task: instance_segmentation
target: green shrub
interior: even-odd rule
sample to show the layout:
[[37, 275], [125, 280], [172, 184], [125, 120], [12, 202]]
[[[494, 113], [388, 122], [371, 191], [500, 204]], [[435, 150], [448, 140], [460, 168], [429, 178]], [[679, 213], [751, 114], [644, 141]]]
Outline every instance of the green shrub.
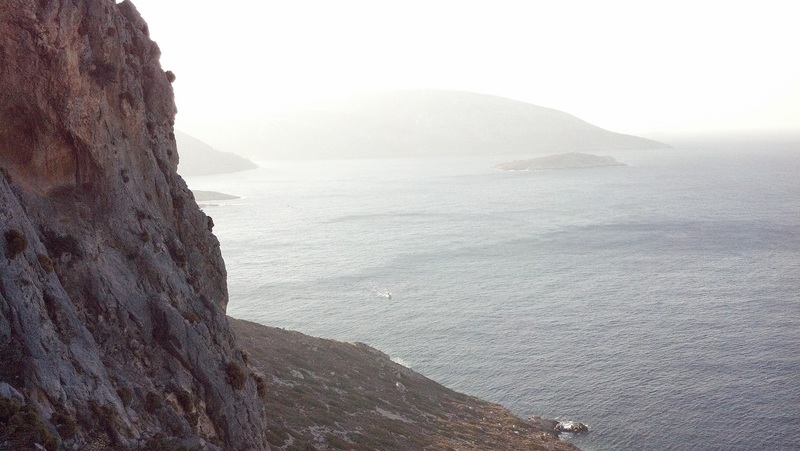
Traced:
[[246, 381], [246, 376], [243, 370], [239, 364], [235, 362], [230, 362], [225, 366], [226, 378], [227, 382], [236, 390], [240, 390], [244, 388]]
[[100, 61], [96, 61], [89, 72], [93, 79], [101, 86], [105, 87], [116, 80], [118, 72], [118, 69], [112, 64]]
[[62, 235], [57, 232], [45, 229], [44, 232], [44, 243], [48, 250], [48, 254], [57, 259], [61, 258], [65, 254], [69, 254], [77, 258], [82, 258], [83, 254], [80, 243], [74, 236], [68, 235]]
[[326, 437], [326, 443], [335, 449], [344, 450], [354, 449], [353, 448], [352, 444], [348, 442], [339, 436], [332, 433], [328, 433]]
[[269, 444], [281, 448], [287, 440], [287, 436], [282, 425], [278, 425], [279, 431], [275, 431], [272, 429], [276, 426], [270, 424], [270, 429], [268, 429], [266, 433], [266, 438]]
[[162, 405], [162, 400], [160, 396], [154, 392], [148, 392], [145, 399], [145, 407], [148, 412], [152, 412], [158, 410]]
[[9, 229], [4, 234], [6, 242], [6, 256], [10, 259], [12, 259], [25, 250], [27, 246], [27, 239], [18, 229]]
[[88, 404], [89, 410], [92, 415], [92, 430], [96, 433], [101, 432], [106, 434], [109, 438], [114, 436], [116, 430], [117, 430], [119, 421], [117, 412], [112, 405], [102, 404], [96, 400], [90, 400]]
[[167, 244], [168, 249], [173, 260], [177, 266], [182, 268], [185, 267], [188, 261], [188, 258], [184, 249], [176, 240], [169, 240]]
[[256, 383], [256, 387], [258, 396], [262, 398], [266, 398], [268, 391], [268, 386], [266, 380], [262, 377], [258, 375], [253, 374], [252, 376]]
[[190, 323], [191, 324], [195, 324], [202, 321], [202, 318], [197, 314], [191, 311], [183, 311], [181, 313], [184, 319]]
[[197, 451], [200, 449], [196, 447], [188, 447], [177, 442], [177, 441], [169, 439], [158, 433], [156, 436], [147, 441], [142, 450], [174, 451]]
[[23, 405], [15, 399], [0, 397], [0, 443], [5, 442], [9, 443], [12, 449], [34, 449], [36, 444], [40, 444], [48, 451], [56, 451], [59, 444], [57, 438], [52, 434], [41, 420], [36, 409], [29, 405]]
[[0, 397], [0, 424], [6, 423], [11, 417], [19, 411], [22, 405], [17, 399], [4, 397]]
[[51, 421], [56, 427], [59, 434], [62, 438], [69, 439], [73, 437], [77, 431], [77, 423], [74, 417], [64, 412], [56, 411], [51, 417]]
[[184, 412], [190, 412], [194, 410], [194, 401], [193, 397], [191, 393], [185, 390], [179, 390], [176, 392], [176, 396], [179, 403]]

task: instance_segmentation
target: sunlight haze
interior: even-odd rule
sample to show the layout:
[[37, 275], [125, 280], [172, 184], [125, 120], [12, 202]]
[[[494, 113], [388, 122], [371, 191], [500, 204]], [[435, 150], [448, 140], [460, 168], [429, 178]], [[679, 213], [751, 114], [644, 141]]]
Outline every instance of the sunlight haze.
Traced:
[[355, 1], [232, 1], [223, 3], [200, 0], [134, 0], [163, 53], [162, 66], [178, 75], [174, 84], [179, 112], [176, 127], [197, 130], [201, 123], [247, 119], [361, 91], [401, 88], [443, 88], [497, 95], [565, 111], [598, 126], [618, 132], [640, 134], [654, 133], [770, 131], [797, 130], [800, 113], [800, 61], [795, 54], [800, 35], [792, 2], [639, 2], [415, 1], [393, 2]]

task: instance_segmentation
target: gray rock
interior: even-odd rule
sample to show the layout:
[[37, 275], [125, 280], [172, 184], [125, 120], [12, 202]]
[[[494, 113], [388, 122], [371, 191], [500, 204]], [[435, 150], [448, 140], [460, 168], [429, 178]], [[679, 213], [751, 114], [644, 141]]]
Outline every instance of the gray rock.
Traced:
[[556, 424], [555, 429], [559, 432], [580, 433], [588, 431], [588, 426], [582, 423], [573, 421], [564, 421]]
[[18, 391], [8, 384], [4, 382], [0, 382], [0, 397], [10, 398], [15, 399], [23, 403], [25, 402], [24, 396]]

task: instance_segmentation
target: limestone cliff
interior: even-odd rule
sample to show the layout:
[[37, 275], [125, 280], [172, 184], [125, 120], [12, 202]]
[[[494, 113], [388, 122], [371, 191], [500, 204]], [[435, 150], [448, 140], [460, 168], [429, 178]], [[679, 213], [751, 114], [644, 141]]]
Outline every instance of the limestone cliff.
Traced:
[[133, 448], [176, 440], [204, 448], [264, 449], [264, 410], [256, 391], [258, 377], [250, 373], [224, 315], [227, 301], [226, 275], [217, 240], [211, 232], [212, 222], [199, 209], [182, 179], [176, 174], [177, 154], [172, 122], [176, 113], [170, 75], [159, 66], [159, 48], [149, 39], [147, 26], [130, 1], [98, 0], [2, 0], [0, 10], [0, 229], [0, 401], [32, 407], [42, 426], [64, 444], [78, 449], [112, 445]]

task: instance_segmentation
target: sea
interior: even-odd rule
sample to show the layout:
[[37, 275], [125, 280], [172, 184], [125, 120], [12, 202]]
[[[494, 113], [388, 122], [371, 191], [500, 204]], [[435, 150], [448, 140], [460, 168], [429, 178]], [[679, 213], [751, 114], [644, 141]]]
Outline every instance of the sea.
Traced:
[[228, 315], [317, 336], [372, 345], [402, 364], [450, 388], [502, 404], [521, 417], [532, 415], [588, 423], [589, 433], [563, 437], [585, 450], [800, 450], [800, 145], [750, 142], [745, 145], [686, 145], [660, 150], [601, 152], [628, 166], [506, 172], [493, 166], [532, 155], [303, 161], [261, 161], [259, 169], [233, 174], [187, 178], [190, 188], [235, 194], [240, 199], [206, 202], [202, 207], [213, 219], [227, 268], [230, 297]]

